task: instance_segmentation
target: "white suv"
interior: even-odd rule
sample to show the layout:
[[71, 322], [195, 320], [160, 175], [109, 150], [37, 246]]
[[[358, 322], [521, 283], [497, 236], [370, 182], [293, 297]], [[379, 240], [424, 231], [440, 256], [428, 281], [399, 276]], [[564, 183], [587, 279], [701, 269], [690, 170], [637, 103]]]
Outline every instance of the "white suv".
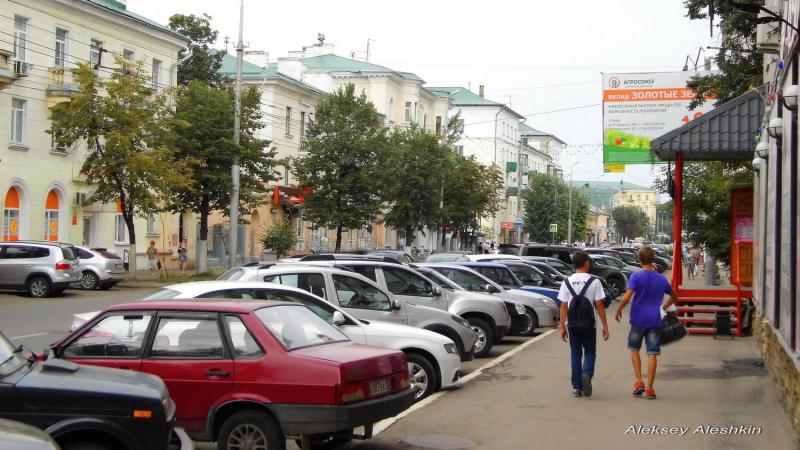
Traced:
[[44, 297], [59, 295], [73, 283], [80, 281], [80, 270], [74, 247], [68, 244], [44, 241], [14, 241], [0, 243], [0, 289], [5, 290], [25, 291], [32, 297]]

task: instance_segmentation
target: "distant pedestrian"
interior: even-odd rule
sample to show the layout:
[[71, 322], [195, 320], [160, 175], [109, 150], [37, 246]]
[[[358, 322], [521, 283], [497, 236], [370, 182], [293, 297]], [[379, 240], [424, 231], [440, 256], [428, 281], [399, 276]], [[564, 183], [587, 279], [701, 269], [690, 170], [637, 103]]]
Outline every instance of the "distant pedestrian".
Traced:
[[[620, 323], [624, 309], [628, 303], [632, 301], [630, 316], [630, 330], [628, 338], [628, 347], [631, 352], [631, 359], [635, 377], [633, 395], [639, 397], [643, 395], [649, 399], [656, 399], [654, 385], [657, 367], [657, 357], [660, 353], [662, 325], [661, 308], [666, 309], [677, 301], [677, 297], [666, 278], [653, 269], [654, 252], [650, 247], [643, 247], [638, 254], [638, 258], [644, 270], [634, 273], [630, 278], [625, 295], [617, 309], [615, 320]], [[639, 351], [644, 339], [648, 358], [648, 375], [647, 386], [643, 381]], [[664, 302], [665, 295], [670, 295], [669, 300]]]
[[158, 252], [155, 246], [155, 242], [150, 240], [150, 244], [145, 253], [148, 261], [148, 265], [151, 275], [155, 275], [155, 274], [158, 269]]
[[182, 275], [185, 270], [185, 266], [187, 262], [188, 258], [186, 245], [187, 241], [184, 239], [181, 243], [177, 251], [179, 266]]
[[604, 340], [608, 340], [609, 334], [608, 327], [603, 300], [605, 296], [601, 281], [588, 273], [590, 266], [590, 257], [585, 251], [577, 251], [572, 257], [576, 272], [566, 280], [562, 282], [558, 297], [561, 303], [560, 320], [561, 337], [563, 341], [569, 341], [571, 352], [571, 379], [573, 397], [592, 396], [592, 379], [595, 371], [597, 333], [595, 315], [599, 316], [602, 324], [602, 335]]

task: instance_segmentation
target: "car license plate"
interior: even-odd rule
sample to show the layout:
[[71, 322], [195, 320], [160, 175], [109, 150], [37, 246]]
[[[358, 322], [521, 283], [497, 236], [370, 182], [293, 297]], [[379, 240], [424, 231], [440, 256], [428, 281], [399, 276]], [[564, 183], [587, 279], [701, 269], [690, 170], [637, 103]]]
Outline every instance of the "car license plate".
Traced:
[[370, 392], [370, 396], [382, 395], [391, 391], [391, 381], [388, 379], [384, 379], [376, 381], [370, 383], [369, 388]]

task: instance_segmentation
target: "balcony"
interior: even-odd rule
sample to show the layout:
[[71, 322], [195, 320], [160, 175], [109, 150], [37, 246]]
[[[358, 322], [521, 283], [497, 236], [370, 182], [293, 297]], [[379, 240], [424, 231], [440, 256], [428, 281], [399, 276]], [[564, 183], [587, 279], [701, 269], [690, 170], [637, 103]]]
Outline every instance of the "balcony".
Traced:
[[519, 163], [510, 161], [506, 163], [506, 171], [509, 172], [513, 172], [517, 171], [518, 167], [518, 164]]
[[79, 86], [73, 83], [72, 73], [71, 69], [54, 67], [48, 70], [50, 77], [50, 82], [47, 86], [46, 90], [48, 107], [52, 107], [59, 103], [68, 101], [80, 94], [80, 90]]
[[517, 196], [519, 195], [519, 191], [518, 187], [508, 187], [506, 190], [506, 197]]
[[0, 49], [0, 84], [6, 84], [11, 83], [18, 78], [15, 72], [15, 62], [13, 59], [14, 53], [8, 50]]

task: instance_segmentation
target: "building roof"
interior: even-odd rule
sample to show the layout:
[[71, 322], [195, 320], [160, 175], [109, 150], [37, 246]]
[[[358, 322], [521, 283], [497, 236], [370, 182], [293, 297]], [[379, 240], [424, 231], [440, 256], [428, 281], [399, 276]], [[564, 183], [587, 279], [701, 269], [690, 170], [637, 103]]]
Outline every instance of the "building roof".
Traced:
[[83, 0], [87, 2], [134, 20], [143, 24], [149, 27], [171, 35], [180, 39], [188, 43], [190, 40], [181, 34], [145, 17], [128, 10], [124, 3], [114, 0]]
[[554, 135], [549, 133], [538, 130], [523, 122], [519, 126], [520, 135], [523, 137], [549, 137], [563, 145], [568, 145], [560, 139]]
[[[328, 96], [328, 93], [308, 84], [282, 73], [278, 71], [276, 62], [269, 65], [265, 68], [244, 60], [242, 67], [242, 79], [265, 79], [282, 80], [303, 89], [309, 90], [320, 95]], [[227, 53], [222, 57], [222, 65], [219, 72], [224, 76], [235, 77], [236, 73], [236, 57]]]
[[449, 97], [453, 102], [454, 106], [506, 106], [502, 104], [480, 96], [465, 88], [456, 86], [457, 87], [430, 87], [426, 88], [438, 96]]
[[353, 59], [343, 57], [333, 54], [327, 54], [312, 57], [304, 58], [303, 63], [308, 69], [315, 70], [322, 70], [336, 72], [365, 73], [387, 73], [396, 74], [405, 79], [416, 81], [425, 82], [419, 77], [415, 73], [396, 71], [383, 66]]
[[760, 125], [764, 110], [763, 87], [758, 90], [752, 90], [673, 130], [651, 141], [651, 149], [661, 160], [675, 160], [678, 152], [682, 154], [684, 160], [748, 160], [753, 158], [753, 153], [757, 144], [755, 137], [761, 133]]
[[[574, 180], [572, 183], [573, 187], [584, 189], [590, 204], [596, 207], [608, 207], [615, 192], [621, 189], [624, 191], [640, 191], [655, 192], [654, 189], [631, 183], [610, 181], [580, 181]], [[583, 187], [588, 184], [588, 188]]]

